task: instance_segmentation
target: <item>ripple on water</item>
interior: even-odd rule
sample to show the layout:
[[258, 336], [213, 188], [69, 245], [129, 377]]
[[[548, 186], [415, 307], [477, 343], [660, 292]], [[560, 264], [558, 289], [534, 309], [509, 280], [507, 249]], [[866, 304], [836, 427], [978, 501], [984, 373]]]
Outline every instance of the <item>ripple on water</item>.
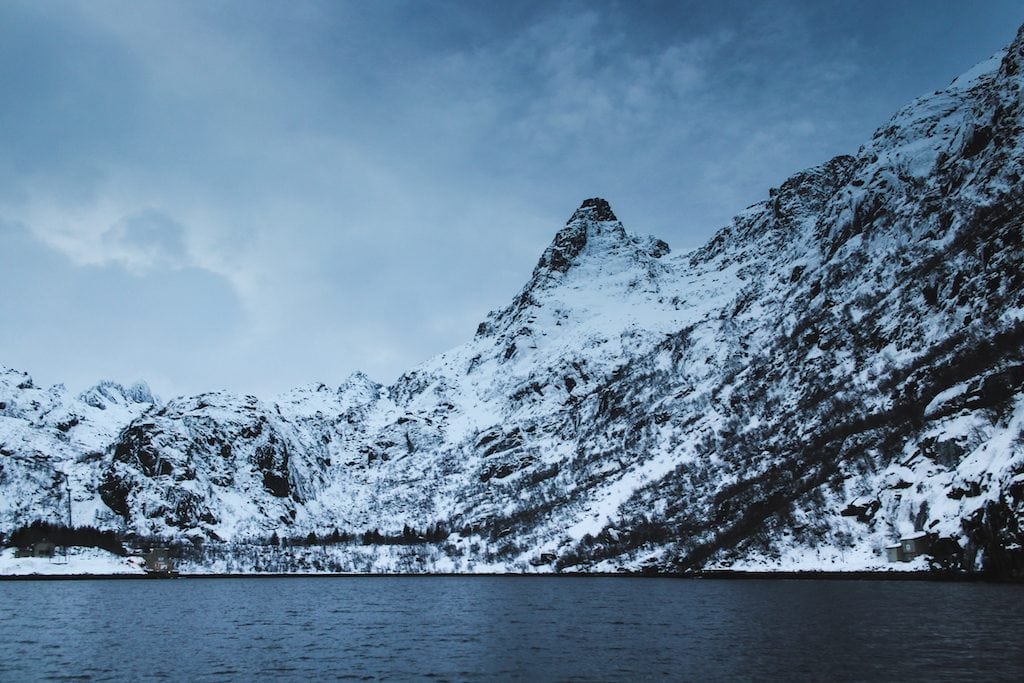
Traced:
[[1019, 605], [1024, 587], [905, 582], [693, 581], [620, 579], [426, 577], [411, 579], [274, 579], [222, 581], [118, 582], [65, 582], [0, 582], [0, 606], [12, 606], [0, 621], [0, 680], [274, 679], [304, 681], [310, 679], [363, 680], [426, 678], [441, 680], [493, 679], [590, 680], [738, 678], [853, 679], [857, 678], [1018, 680], [1024, 655]]

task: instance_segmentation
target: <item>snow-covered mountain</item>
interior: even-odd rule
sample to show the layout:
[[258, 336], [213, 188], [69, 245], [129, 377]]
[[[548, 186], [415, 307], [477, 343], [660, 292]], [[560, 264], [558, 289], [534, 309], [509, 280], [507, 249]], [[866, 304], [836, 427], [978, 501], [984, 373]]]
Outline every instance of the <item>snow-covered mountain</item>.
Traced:
[[43, 517], [72, 521], [141, 534], [203, 541], [195, 566], [250, 569], [282, 566], [281, 549], [266, 539], [314, 535], [323, 542], [320, 565], [307, 547], [290, 557], [315, 568], [442, 570], [686, 570], [718, 567], [867, 569], [885, 566], [884, 546], [913, 531], [953, 539], [964, 549], [967, 565], [1010, 574], [1024, 570], [1021, 523], [1024, 519], [1024, 196], [1024, 29], [1012, 45], [939, 91], [910, 103], [857, 152], [795, 175], [693, 252], [676, 254], [661, 240], [630, 235], [603, 199], [585, 200], [541, 257], [528, 283], [506, 308], [490, 313], [472, 340], [415, 368], [386, 388], [357, 373], [337, 388], [307, 385], [269, 402], [217, 392], [158, 403], [145, 387], [102, 384], [75, 398], [60, 387], [42, 391], [14, 370], [0, 374], [0, 531]]

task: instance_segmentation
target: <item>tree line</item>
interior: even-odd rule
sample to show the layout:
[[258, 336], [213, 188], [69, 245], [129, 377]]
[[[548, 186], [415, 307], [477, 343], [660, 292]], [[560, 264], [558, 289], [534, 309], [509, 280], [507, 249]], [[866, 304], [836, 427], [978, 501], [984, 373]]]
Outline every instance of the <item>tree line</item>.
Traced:
[[9, 547], [27, 547], [42, 541], [48, 541], [57, 546], [93, 547], [103, 549], [115, 554], [124, 556], [126, 552], [117, 533], [109, 530], [103, 531], [91, 526], [72, 527], [40, 520], [36, 520], [27, 525], [15, 529], [4, 543]]
[[318, 534], [313, 531], [304, 536], [281, 537], [275, 531], [265, 544], [284, 547], [302, 547], [320, 545], [346, 544], [357, 541], [365, 545], [407, 545], [437, 543], [446, 539], [450, 532], [442, 521], [421, 530], [406, 524], [400, 532], [384, 533], [376, 528], [354, 533], [337, 529], [327, 533]]
[[[100, 530], [92, 526], [72, 527], [40, 520], [36, 520], [27, 525], [17, 528], [6, 538], [0, 533], [0, 544], [9, 547], [27, 547], [42, 541], [48, 541], [57, 546], [68, 547], [72, 546], [100, 548], [122, 556], [127, 554], [123, 543], [126, 539], [132, 546], [145, 547], [176, 544], [168, 539], [141, 537], [131, 534], [124, 536], [113, 530]], [[261, 544], [283, 547], [302, 547], [345, 544], [356, 542], [366, 545], [401, 545], [432, 544], [444, 541], [451, 533], [446, 523], [438, 522], [421, 529], [405, 524], [400, 532], [382, 532], [377, 528], [354, 533], [337, 529], [324, 533], [310, 532], [306, 535], [282, 536], [275, 532]], [[468, 528], [463, 533], [468, 534]]]

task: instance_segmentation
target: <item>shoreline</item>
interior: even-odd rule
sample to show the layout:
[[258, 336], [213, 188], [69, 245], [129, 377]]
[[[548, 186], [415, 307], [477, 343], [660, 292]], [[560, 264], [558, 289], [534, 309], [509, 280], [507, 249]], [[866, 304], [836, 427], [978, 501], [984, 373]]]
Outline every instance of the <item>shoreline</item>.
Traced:
[[923, 570], [897, 571], [766, 571], [707, 570], [698, 572], [676, 573], [608, 572], [507, 573], [315, 573], [189, 573], [166, 575], [117, 573], [99, 574], [0, 574], [0, 581], [154, 580], [241, 579], [324, 579], [409, 578], [535, 578], [611, 578], [701, 580], [804, 580], [965, 582], [972, 583], [1015, 583], [1015, 581], [1002, 581], [976, 574], [938, 572]]

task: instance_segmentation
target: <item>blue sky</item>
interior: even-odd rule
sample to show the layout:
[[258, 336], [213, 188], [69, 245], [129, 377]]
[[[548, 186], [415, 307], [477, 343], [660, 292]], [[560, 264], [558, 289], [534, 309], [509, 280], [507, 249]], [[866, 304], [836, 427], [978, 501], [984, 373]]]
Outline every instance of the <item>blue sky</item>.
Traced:
[[78, 391], [101, 379], [147, 380], [162, 397], [222, 388], [265, 396], [314, 380], [336, 385], [356, 369], [387, 383], [420, 361], [468, 339], [488, 310], [505, 305], [523, 284], [550, 239], [584, 197], [605, 196], [629, 230], [661, 236], [676, 249], [698, 246], [739, 211], [800, 169], [857, 149], [899, 106], [946, 83], [1011, 40], [1024, 15], [1018, 2], [226, 2], [3, 2], [0, 7], [0, 323], [0, 364], [28, 371], [42, 384], [61, 382]]

